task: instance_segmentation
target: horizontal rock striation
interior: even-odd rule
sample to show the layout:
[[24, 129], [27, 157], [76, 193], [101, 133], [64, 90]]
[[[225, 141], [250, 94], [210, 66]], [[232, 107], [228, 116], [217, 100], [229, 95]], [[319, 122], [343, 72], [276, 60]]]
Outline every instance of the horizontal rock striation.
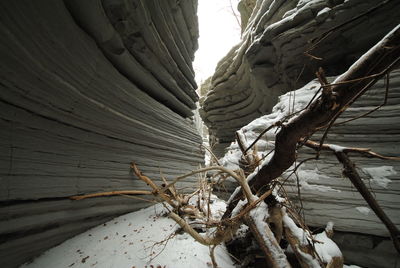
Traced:
[[345, 257], [345, 262], [348, 264], [356, 264], [360, 267], [383, 268], [397, 268], [400, 260], [400, 256], [393, 248], [393, 244], [391, 240], [376, 236], [367, 235], [352, 233], [348, 233], [335, 231], [333, 239], [338, 246]]
[[[342, 175], [342, 166], [333, 153], [322, 151], [319, 160], [313, 160], [303, 163], [298, 169], [296, 175], [292, 174], [294, 166], [282, 176], [286, 192], [304, 214], [306, 222], [309, 226], [321, 227], [330, 221], [334, 222], [335, 230], [341, 231], [335, 239], [345, 254], [345, 260], [363, 267], [394, 267], [399, 258], [390, 240], [389, 232], [348, 179]], [[373, 151], [382, 155], [400, 157], [400, 68], [391, 72], [389, 82], [389, 91], [387, 104], [378, 110], [362, 118], [334, 126], [329, 133], [326, 143], [347, 147], [369, 148]], [[357, 170], [383, 210], [393, 222], [400, 228], [400, 201], [398, 197], [400, 193], [400, 165], [399, 161], [374, 158], [367, 158], [351, 152], [349, 156], [356, 165]], [[249, 144], [265, 129], [274, 122], [289, 113], [292, 97], [296, 98], [296, 111], [305, 107], [318, 88], [320, 83], [314, 81], [308, 84], [302, 89], [295, 92], [287, 93], [274, 108], [272, 113], [255, 120], [240, 130], [244, 139]], [[336, 122], [339, 123], [354, 118], [367, 112], [382, 104], [385, 98], [386, 84], [384, 79], [379, 81], [347, 110]], [[276, 127], [267, 132], [257, 144], [260, 156], [265, 155], [275, 147], [273, 143]], [[238, 158], [241, 154], [237, 144], [233, 143], [222, 161], [224, 165], [233, 168], [238, 165]], [[298, 154], [298, 164], [303, 160], [315, 157], [315, 151], [307, 148], [302, 148]], [[311, 139], [317, 141], [321, 138], [323, 133], [317, 132]], [[308, 90], [313, 87], [313, 91]]]
[[[215, 153], [219, 156], [223, 154], [223, 150], [234, 138], [234, 131], [260, 116], [269, 113], [281, 94], [295, 89], [305, 84], [316, 76], [314, 74], [318, 67], [323, 67], [328, 75], [337, 75], [341, 73], [361, 55], [379, 40], [400, 21], [396, 13], [400, 5], [399, 1], [350, 0], [286, 1], [258, 0], [248, 21], [247, 26], [243, 34], [242, 42], [232, 49], [219, 63], [211, 82], [211, 88], [204, 102], [201, 113], [204, 120], [210, 131], [210, 135], [216, 139]], [[251, 1], [242, 0], [242, 6], [247, 7], [247, 14]], [[321, 36], [325, 37], [322, 41], [318, 41]], [[327, 31], [333, 31], [326, 35]]]
[[[120, 214], [138, 209], [150, 203], [122, 197], [98, 198], [79, 201], [70, 201], [67, 196], [103, 191], [135, 189], [147, 189], [146, 185], [135, 178], [130, 170], [130, 162], [134, 160], [146, 175], [160, 181], [160, 172], [168, 179], [193, 169], [204, 161], [199, 147], [202, 141], [191, 118], [197, 99], [192, 62], [197, 45], [198, 29], [196, 12], [197, 1], [154, 0], [116, 1], [105, 0], [75, 1], [7, 1], [0, 2], [0, 57], [2, 62], [0, 73], [0, 267], [13, 267], [76, 234]], [[195, 179], [181, 183], [181, 187], [193, 187]]]
[[[388, 236], [388, 232], [384, 226], [347, 178], [342, 175], [342, 166], [333, 154], [323, 151], [320, 161], [306, 162], [301, 168], [300, 175], [303, 174], [304, 188], [302, 195], [307, 216], [307, 223], [316, 226], [332, 218], [339, 230], [383, 236]], [[391, 73], [390, 78], [388, 101], [385, 106], [365, 117], [340, 125], [334, 126], [328, 135], [326, 142], [346, 147], [369, 148], [373, 151], [386, 156], [400, 157], [400, 68]], [[368, 158], [355, 154], [348, 155], [356, 165], [358, 172], [377, 200], [392, 221], [400, 227], [400, 201], [397, 197], [400, 193], [400, 165], [399, 161], [374, 158]], [[352, 105], [339, 119], [337, 123], [352, 119], [373, 109], [383, 103], [386, 88], [385, 81], [381, 80], [370, 90]], [[297, 194], [295, 178], [288, 182], [292, 190], [288, 190], [296, 200]], [[304, 149], [302, 158], [306, 159], [313, 156], [316, 152]], [[326, 191], [318, 191], [318, 185], [327, 186]], [[317, 133], [313, 139], [318, 140], [322, 137], [322, 133]], [[311, 173], [315, 173], [316, 177], [306, 177]], [[308, 185], [316, 185], [311, 187], [307, 188]]]

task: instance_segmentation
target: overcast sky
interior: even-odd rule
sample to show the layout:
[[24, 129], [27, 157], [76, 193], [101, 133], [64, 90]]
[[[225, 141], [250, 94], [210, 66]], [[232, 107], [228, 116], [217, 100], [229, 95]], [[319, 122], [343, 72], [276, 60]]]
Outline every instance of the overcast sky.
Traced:
[[196, 74], [196, 80], [199, 85], [206, 79], [213, 74], [218, 61], [236, 44], [240, 41], [240, 28], [237, 21], [232, 13], [230, 2], [237, 13], [237, 6], [238, 0], [199, 0], [198, 12], [200, 36], [199, 39], [199, 48], [195, 55], [194, 67]]

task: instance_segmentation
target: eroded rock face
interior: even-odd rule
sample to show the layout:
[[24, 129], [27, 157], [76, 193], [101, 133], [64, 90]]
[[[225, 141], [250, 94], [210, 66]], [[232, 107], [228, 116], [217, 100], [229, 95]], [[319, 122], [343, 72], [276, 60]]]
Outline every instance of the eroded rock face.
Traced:
[[356, 264], [361, 267], [382, 268], [397, 268], [400, 261], [400, 256], [393, 248], [393, 244], [390, 239], [368, 235], [353, 233], [349, 233], [335, 232], [334, 239], [335, 242], [339, 247], [345, 257], [346, 264]]
[[[219, 141], [214, 150], [216, 154], [221, 156], [225, 147], [234, 139], [234, 132], [254, 119], [269, 112], [281, 94], [295, 89], [303, 85], [315, 77], [314, 73], [319, 66], [323, 67], [328, 75], [337, 75], [341, 73], [362, 54], [379, 40], [400, 21], [396, 13], [400, 6], [400, 1], [388, 1], [382, 2], [370, 0], [327, 1], [329, 0], [310, 1], [258, 0], [248, 21], [242, 43], [235, 47], [221, 60], [211, 81], [212, 85], [202, 108], [201, 114], [213, 137]], [[325, 36], [324, 40], [319, 43], [315, 41], [321, 36]], [[335, 30], [325, 35], [331, 28]], [[369, 12], [363, 16], [357, 17], [365, 12]], [[314, 46], [313, 51], [308, 50]], [[306, 55], [307, 50], [311, 56]]]
[[[130, 162], [134, 160], [146, 175], [160, 181], [160, 172], [169, 179], [195, 168], [204, 160], [199, 148], [201, 139], [194, 127], [190, 116], [198, 98], [194, 90], [196, 86], [191, 62], [197, 46], [198, 30], [196, 12], [197, 0], [183, 1], [107, 1], [8, 1], [0, 2], [1, 24], [0, 54], [2, 65], [0, 72], [0, 201], [0, 267], [13, 267], [80, 232], [120, 214], [142, 208], [150, 203], [121, 197], [101, 198], [70, 202], [67, 196], [104, 191], [148, 188], [130, 173]], [[192, 186], [194, 182], [189, 180], [181, 186]]]

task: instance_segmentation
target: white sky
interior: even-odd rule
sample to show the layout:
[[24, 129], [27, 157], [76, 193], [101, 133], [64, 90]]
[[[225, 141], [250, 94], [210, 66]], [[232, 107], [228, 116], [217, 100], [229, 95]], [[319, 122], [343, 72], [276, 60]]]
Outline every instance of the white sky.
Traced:
[[237, 6], [238, 0], [199, 0], [198, 12], [199, 22], [199, 29], [200, 33], [199, 40], [199, 48], [195, 55], [194, 68], [196, 75], [196, 80], [199, 85], [210, 76], [214, 73], [216, 65], [221, 58], [225, 56], [232, 47], [240, 41], [240, 28], [237, 21], [232, 13], [230, 2], [237, 13]]

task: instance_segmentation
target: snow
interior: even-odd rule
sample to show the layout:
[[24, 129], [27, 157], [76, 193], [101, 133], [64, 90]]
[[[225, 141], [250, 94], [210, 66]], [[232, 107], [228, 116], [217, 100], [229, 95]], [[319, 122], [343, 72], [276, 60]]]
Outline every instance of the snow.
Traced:
[[[63, 267], [113, 267], [117, 268], [148, 267], [160, 268], [212, 267], [208, 247], [200, 244], [186, 233], [174, 235], [167, 243], [157, 243], [165, 240], [180, 227], [174, 221], [165, 216], [167, 211], [160, 203], [148, 208], [121, 216], [66, 241], [60, 245], [47, 251], [32, 262], [20, 267], [24, 268]], [[227, 252], [225, 245], [220, 245], [215, 250], [216, 261], [220, 267], [235, 267]], [[221, 204], [217, 202], [216, 211]]]
[[241, 189], [241, 187], [239, 186], [237, 187], [236, 187], [234, 191], [231, 195], [227, 202], [230, 203], [231, 203], [236, 196], [239, 192]]
[[371, 182], [383, 188], [387, 189], [388, 184], [393, 181], [387, 178], [389, 176], [396, 175], [397, 173], [393, 166], [381, 166], [379, 167], [362, 168], [363, 171], [371, 177]]
[[[298, 90], [289, 92], [279, 97], [279, 101], [273, 108], [271, 114], [262, 116], [254, 120], [247, 125], [241, 128], [238, 132], [241, 136], [241, 138], [248, 146], [254, 141], [263, 130], [279, 121], [281, 121], [287, 116], [294, 112], [300, 111], [306, 107], [309, 102], [321, 86], [317, 80], [313, 80]], [[236, 142], [232, 142], [223, 158], [220, 159], [220, 162], [223, 166], [234, 170], [239, 168], [239, 161], [242, 155], [242, 154]], [[261, 159], [274, 148], [274, 141], [277, 127], [272, 127], [257, 143], [258, 155]], [[272, 153], [264, 159], [260, 167], [267, 164], [272, 157]], [[295, 103], [293, 108], [293, 98], [295, 98]], [[249, 153], [253, 152], [249, 149]]]
[[251, 210], [249, 214], [255, 224], [257, 229], [262, 236], [266, 246], [268, 247], [274, 260], [276, 260], [278, 266], [283, 268], [287, 267], [287, 260], [286, 256], [283, 251], [280, 247], [276, 247], [270, 239], [266, 234], [265, 230], [269, 228], [268, 224], [265, 220], [269, 217], [268, 210], [268, 206], [264, 202], [260, 202], [255, 209]]
[[331, 8], [327, 7], [324, 8], [317, 13], [317, 17], [326, 15], [326, 14], [330, 12]]
[[333, 222], [329, 221], [326, 226], [325, 231], [328, 232], [333, 232], [333, 226], [334, 226]]
[[239, 201], [235, 207], [232, 211], [231, 216], [233, 217], [237, 216], [244, 207], [248, 202], [247, 203], [247, 199], [245, 200], [239, 200]]
[[241, 151], [237, 149], [238, 150], [229, 150], [227, 154], [220, 160], [221, 165], [229, 169], [234, 170], [238, 169], [239, 167], [239, 161], [242, 155], [242, 153]]
[[346, 147], [339, 146], [337, 145], [330, 144], [328, 145], [330, 149], [336, 152], [343, 152], [344, 149], [346, 149]]
[[278, 192], [278, 188], [276, 185], [273, 189], [272, 194], [275, 198], [275, 200], [279, 203], [285, 203], [286, 201], [286, 199], [280, 196]]
[[323, 192], [341, 192], [340, 190], [332, 188], [332, 187], [323, 185], [309, 184], [313, 181], [317, 181], [321, 179], [329, 179], [329, 177], [318, 173], [318, 169], [316, 168], [313, 170], [305, 170], [300, 167], [298, 171], [299, 183], [302, 190], [316, 191]]
[[[342, 253], [336, 244], [327, 236], [326, 232], [333, 232], [333, 223], [329, 221], [324, 232], [312, 236], [317, 242], [314, 243], [315, 249], [321, 259], [325, 263], [329, 263], [333, 257], [342, 257]], [[311, 234], [296, 225], [294, 221], [284, 212], [283, 218], [283, 222], [285, 227], [289, 228], [294, 237], [299, 241], [300, 245], [305, 246], [312, 243]], [[310, 255], [305, 253], [298, 250], [300, 254], [304, 257], [310, 267], [320, 267], [319, 262]], [[289, 248], [289, 252], [293, 249]]]
[[[314, 236], [314, 239], [318, 241], [319, 242], [314, 243], [315, 248], [318, 254], [321, 258], [324, 263], [329, 263], [332, 259], [334, 257], [342, 257], [342, 254], [340, 250], [336, 244], [328, 237], [327, 236], [325, 232], [323, 232]], [[317, 243], [320, 242], [322, 243]]]
[[311, 255], [304, 252], [298, 249], [299, 254], [303, 257], [303, 260], [307, 263], [308, 267], [315, 268], [321, 268], [321, 267], [317, 260], [311, 256]]
[[249, 227], [247, 225], [243, 224], [241, 224], [236, 232], [235, 237], [238, 238], [244, 238], [246, 235], [249, 229]]
[[[285, 117], [295, 112], [298, 112], [305, 108], [316, 94], [320, 87], [320, 83], [315, 79], [296, 91], [289, 92], [279, 97], [279, 102], [273, 108], [271, 114], [262, 116], [254, 120], [247, 125], [241, 128], [238, 132], [247, 145], [250, 145], [259, 135], [263, 130], [279, 121], [283, 121]], [[340, 190], [334, 189], [332, 187], [312, 184], [312, 182], [321, 179], [326, 179], [329, 177], [318, 174], [318, 169], [310, 170], [305, 170], [299, 169], [299, 176], [302, 189], [304, 190], [324, 192], [340, 192]], [[240, 148], [236, 142], [232, 142], [228, 148], [227, 153], [220, 159], [220, 163], [225, 167], [234, 170], [239, 169], [239, 161], [242, 155]], [[257, 154], [260, 159], [266, 156], [274, 147], [274, 141], [277, 127], [272, 127], [257, 143]], [[257, 173], [260, 168], [268, 164], [273, 155], [273, 152], [266, 157], [255, 171], [246, 178], [249, 182]], [[240, 190], [239, 186], [230, 197], [229, 203], [233, 199]], [[333, 149], [339, 151], [344, 147], [331, 145]], [[254, 153], [250, 149], [248, 153]], [[296, 100], [293, 106], [293, 99]]]
[[[312, 10], [312, 8], [316, 6], [316, 7], [326, 5], [326, 0], [299, 0], [297, 3], [296, 7], [288, 11], [282, 16], [282, 20], [278, 21], [279, 22], [274, 23], [272, 27], [277, 27], [288, 22], [292, 20], [297, 16], [304, 12], [307, 12], [307, 10]], [[322, 13], [326, 13], [331, 9], [329, 8], [324, 8]], [[329, 10], [325, 10], [328, 9], [330, 9]]]
[[356, 207], [355, 209], [361, 213], [361, 214], [368, 215], [371, 209], [367, 207]]
[[297, 226], [291, 218], [285, 213], [282, 219], [283, 221], [284, 226], [290, 229], [294, 237], [299, 241], [300, 245], [307, 245], [309, 244], [310, 234], [308, 234], [301, 228], [297, 227]]
[[[232, 202], [232, 201], [241, 190], [241, 186], [238, 186], [231, 195], [228, 201], [228, 203]], [[251, 181], [251, 179], [253, 179], [258, 172], [258, 171], [260, 167], [259, 167], [252, 172], [252, 173], [247, 176], [247, 179], [246, 177], [247, 182]], [[262, 166], [267, 160], [268, 162], [268, 159], [264, 159], [260, 166]]]

